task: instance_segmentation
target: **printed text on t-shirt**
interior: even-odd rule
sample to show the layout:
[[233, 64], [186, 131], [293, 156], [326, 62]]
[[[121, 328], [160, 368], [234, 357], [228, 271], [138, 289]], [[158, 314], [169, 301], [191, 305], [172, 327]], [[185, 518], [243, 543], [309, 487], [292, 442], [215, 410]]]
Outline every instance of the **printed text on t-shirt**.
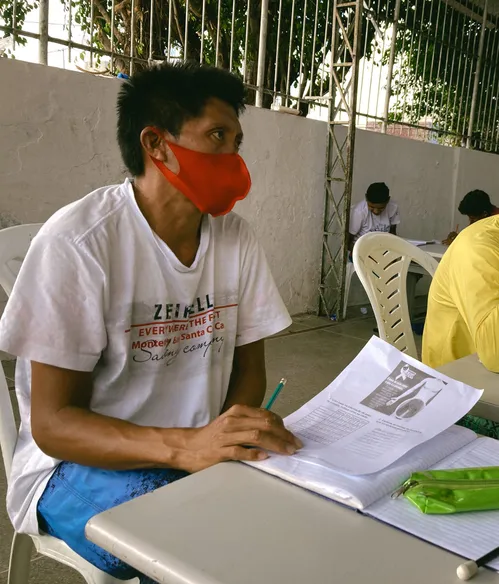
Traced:
[[224, 343], [224, 331], [226, 327], [222, 313], [229, 309], [237, 308], [237, 304], [229, 304], [222, 306], [215, 306], [209, 295], [197, 298], [192, 305], [177, 303], [155, 304], [151, 321], [146, 323], [134, 324], [125, 332], [132, 335], [131, 341], [132, 359], [135, 363], [145, 363], [151, 361], [162, 361], [166, 367], [171, 365], [180, 354], [190, 355], [200, 352], [202, 357], [206, 357], [210, 350], [220, 353]]

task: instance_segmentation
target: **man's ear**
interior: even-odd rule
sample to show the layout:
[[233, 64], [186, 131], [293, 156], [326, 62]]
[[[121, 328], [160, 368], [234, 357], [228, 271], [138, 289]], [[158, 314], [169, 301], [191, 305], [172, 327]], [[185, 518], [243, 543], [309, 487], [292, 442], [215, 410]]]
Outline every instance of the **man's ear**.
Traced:
[[166, 163], [167, 158], [167, 154], [165, 150], [165, 142], [157, 130], [151, 127], [146, 127], [141, 131], [140, 138], [141, 144], [147, 155]]
[[179, 172], [179, 165], [177, 160], [167, 143], [167, 139], [175, 140], [167, 132], [164, 137], [159, 133], [157, 129], [153, 127], [147, 127], [142, 130], [140, 137], [141, 144], [144, 150], [146, 155], [164, 163], [170, 170], [176, 174]]

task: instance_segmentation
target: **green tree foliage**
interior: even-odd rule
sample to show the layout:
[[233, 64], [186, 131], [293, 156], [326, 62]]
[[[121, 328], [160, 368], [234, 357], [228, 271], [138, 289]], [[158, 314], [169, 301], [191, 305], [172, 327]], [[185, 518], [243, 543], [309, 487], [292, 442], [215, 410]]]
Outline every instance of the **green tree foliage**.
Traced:
[[[152, 48], [150, 44], [151, 0], [115, 0], [113, 46], [115, 53], [129, 55], [133, 52], [136, 67], [145, 66], [150, 55], [155, 59], [164, 59], [170, 48], [170, 55], [200, 60], [202, 51], [204, 62], [229, 68], [245, 77], [245, 82], [254, 87], [256, 80], [261, 0], [205, 0], [203, 13], [203, 0], [187, 0], [188, 10], [187, 36], [186, 31], [186, 0], [156, 0], [153, 13]], [[331, 48], [331, 2], [324, 0], [269, 0], [265, 85], [269, 92], [265, 105], [270, 106], [273, 91], [287, 95], [291, 86], [295, 95], [303, 96], [306, 89], [309, 95], [317, 95], [320, 90], [327, 91], [329, 81], [318, 73]], [[62, 0], [67, 11], [71, 2], [73, 18], [83, 31], [92, 36], [94, 47], [111, 51], [112, 2], [108, 0]], [[28, 4], [23, 0], [17, 0], [17, 25], [22, 26], [26, 13], [37, 5], [36, 0]], [[0, 0], [0, 17], [6, 22], [12, 22], [12, 0]], [[129, 71], [129, 61], [125, 58], [117, 58], [113, 63], [114, 73]], [[363, 23], [363, 35], [375, 35], [372, 29]], [[372, 42], [362, 44], [370, 51]], [[205, 33], [201, 35], [203, 21]]]
[[[466, 137], [470, 117], [473, 86], [477, 67], [479, 43], [482, 26], [483, 13], [479, 6], [464, 2], [462, 10], [457, 10], [448, 2], [429, 0], [401, 0], [399, 24], [396, 42], [397, 61], [392, 82], [393, 101], [390, 114], [391, 119], [417, 124], [423, 119], [429, 119], [437, 130], [446, 131], [439, 136], [447, 143], [460, 144]], [[483, 58], [480, 70], [472, 142], [474, 148], [497, 151], [497, 123], [494, 119], [499, 97], [499, 77], [496, 73], [499, 56], [499, 19], [489, 14], [485, 30]], [[394, 2], [389, 2], [384, 21], [393, 21]]]
[[[167, 56], [199, 60], [231, 69], [242, 76], [250, 87], [256, 85], [261, 0], [204, 0], [188, 0], [155, 0], [153, 15], [153, 36], [150, 35], [151, 17], [151, 0], [115, 0], [113, 39], [112, 43], [112, 0], [62, 0], [67, 11], [71, 2], [72, 15], [82, 30], [92, 37], [94, 47], [126, 56], [133, 53], [135, 69], [146, 66], [148, 59], [161, 60]], [[390, 121], [418, 124], [423, 119], [429, 120], [456, 143], [460, 143], [469, 121], [472, 89], [476, 67], [482, 15], [481, 8], [467, 0], [462, 2], [463, 10], [456, 10], [457, 0], [401, 0], [396, 43], [397, 58], [393, 76]], [[329, 89], [329, 80], [323, 68], [331, 49], [331, 0], [269, 0], [266, 58], [264, 107], [270, 107], [274, 93], [285, 95], [292, 91], [294, 97], [323, 95]], [[475, 146], [490, 150], [498, 128], [493, 122], [498, 100], [499, 75], [495, 74], [498, 58], [499, 18], [490, 16], [485, 34], [485, 52], [480, 75], [474, 139]], [[362, 19], [359, 57], [371, 58], [373, 51], [381, 52], [379, 38], [394, 22], [396, 0], [376, 1], [370, 0]], [[16, 27], [21, 28], [27, 13], [37, 6], [37, 0], [16, 0]], [[13, 0], [0, 0], [0, 19], [12, 23]], [[129, 60], [117, 57], [113, 62], [113, 73], [129, 72]], [[351, 23], [346, 12], [342, 24], [347, 30]], [[380, 61], [387, 63], [388, 53], [386, 45]], [[348, 68], [344, 69], [344, 79], [348, 79]], [[307, 112], [306, 102], [301, 108], [303, 113]], [[205, 33], [200, 36], [203, 22]]]

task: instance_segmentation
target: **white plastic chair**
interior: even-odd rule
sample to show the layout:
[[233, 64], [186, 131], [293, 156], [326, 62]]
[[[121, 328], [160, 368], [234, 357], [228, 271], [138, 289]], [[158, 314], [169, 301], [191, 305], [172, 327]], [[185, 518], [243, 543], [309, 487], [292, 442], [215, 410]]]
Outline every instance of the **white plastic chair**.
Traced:
[[425, 252], [401, 238], [387, 233], [369, 233], [359, 238], [355, 245], [353, 252], [353, 262], [358, 276], [367, 294], [374, 312], [380, 337], [401, 351], [417, 359], [418, 357], [409, 312], [407, 293], [407, 274], [411, 262], [417, 263], [433, 277], [438, 266], [438, 262]]
[[29, 224], [14, 226], [0, 230], [0, 285], [9, 297], [11, 293], [18, 273], [18, 270], [27, 252], [32, 240], [41, 228], [43, 224]]
[[[27, 584], [30, 570], [32, 553], [34, 545], [38, 553], [51, 558], [78, 571], [88, 584], [120, 584], [124, 582], [105, 573], [93, 566], [70, 549], [63, 541], [47, 535], [28, 535], [15, 533], [12, 542], [7, 584]], [[18, 272], [13, 269], [13, 262], [21, 263], [25, 256], [32, 240], [40, 228], [41, 224], [15, 226], [0, 230], [0, 285], [9, 296], [11, 292]], [[8, 482], [17, 438], [17, 431], [6, 378], [2, 367], [0, 365], [0, 446]], [[138, 577], [127, 582], [139, 583]]]

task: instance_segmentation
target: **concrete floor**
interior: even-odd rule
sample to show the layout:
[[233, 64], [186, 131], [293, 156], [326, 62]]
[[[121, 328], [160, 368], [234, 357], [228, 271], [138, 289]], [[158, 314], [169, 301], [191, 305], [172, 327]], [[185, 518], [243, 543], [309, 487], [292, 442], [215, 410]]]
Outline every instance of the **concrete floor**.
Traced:
[[[334, 323], [327, 319], [307, 315], [294, 318], [294, 323], [286, 332], [267, 341], [267, 365], [269, 394], [283, 376], [289, 380], [273, 409], [282, 416], [288, 415], [329, 384], [358, 353], [373, 334], [374, 320], [368, 317], [343, 323]], [[82, 584], [84, 580], [72, 570], [44, 557], [34, 556], [32, 562], [30, 584]], [[2, 467], [0, 471], [0, 584], [6, 584], [9, 552], [12, 533], [12, 529], [5, 510], [5, 500], [6, 482]], [[13, 362], [4, 362], [4, 367], [13, 388]]]

